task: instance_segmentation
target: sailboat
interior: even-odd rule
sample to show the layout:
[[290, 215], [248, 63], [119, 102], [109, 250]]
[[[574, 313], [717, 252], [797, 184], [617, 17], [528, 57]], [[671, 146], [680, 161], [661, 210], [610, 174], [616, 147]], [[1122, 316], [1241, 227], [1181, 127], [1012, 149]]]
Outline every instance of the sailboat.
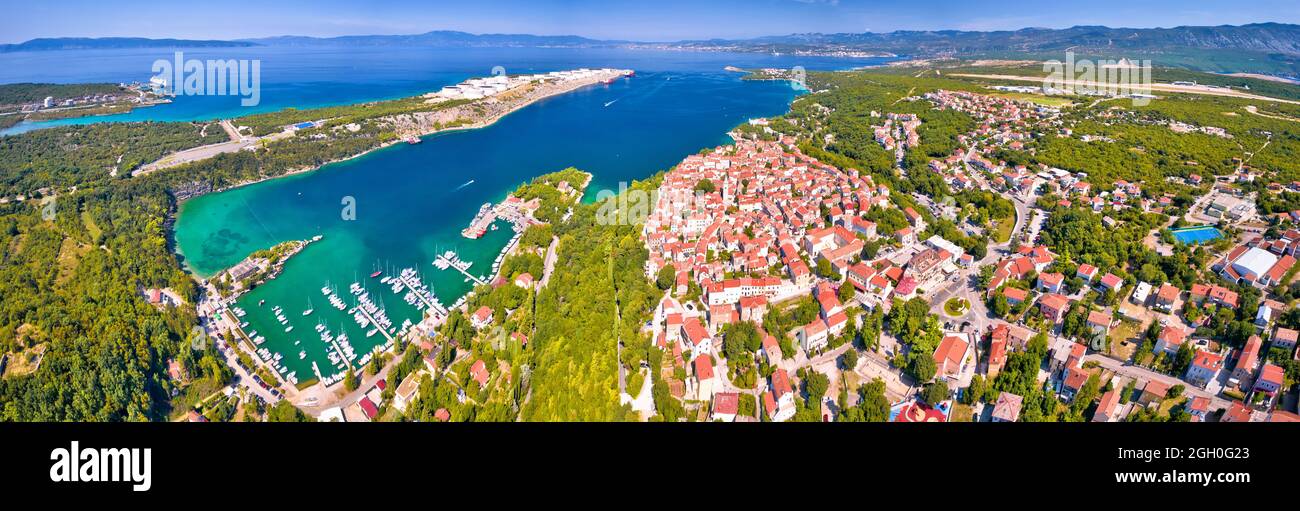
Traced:
[[310, 298], [308, 298], [308, 307], [304, 310], [302, 314], [303, 316], [307, 316], [313, 313], [314, 311], [310, 301]]

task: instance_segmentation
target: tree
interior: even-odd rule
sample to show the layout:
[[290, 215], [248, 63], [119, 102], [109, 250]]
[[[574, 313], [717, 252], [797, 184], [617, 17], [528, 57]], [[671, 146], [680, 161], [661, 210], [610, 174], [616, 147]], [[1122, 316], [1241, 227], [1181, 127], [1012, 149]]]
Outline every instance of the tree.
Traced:
[[929, 355], [914, 357], [908, 367], [908, 373], [915, 379], [920, 382], [927, 382], [934, 378], [937, 371], [937, 367], [933, 359]]
[[970, 405], [982, 399], [988, 387], [982, 375], [977, 374], [972, 377], [970, 384], [962, 394], [961, 401], [964, 404]]
[[1174, 374], [1181, 374], [1185, 373], [1195, 356], [1197, 350], [1193, 349], [1188, 342], [1184, 342], [1179, 348], [1175, 355], [1171, 370]]
[[862, 385], [858, 390], [860, 397], [859, 404], [855, 407], [847, 409], [837, 417], [837, 421], [852, 422], [887, 422], [891, 404], [885, 395], [886, 384], [879, 378], [875, 378], [870, 382]]
[[827, 376], [819, 372], [810, 369], [805, 379], [805, 387], [808, 397], [808, 406], [812, 407], [814, 403], [819, 403], [824, 396], [829, 386], [829, 380]]
[[1005, 317], [1009, 310], [1009, 305], [1005, 295], [1000, 292], [996, 292], [990, 303], [990, 311], [997, 317]]
[[359, 382], [353, 370], [349, 367], [346, 372], [344, 381], [345, 387], [349, 391], [357, 389], [359, 385]]
[[846, 350], [842, 357], [842, 363], [844, 368], [851, 370], [856, 367], [858, 359], [858, 354], [855, 348], [851, 348]]
[[847, 304], [854, 299], [856, 291], [854, 286], [850, 283], [846, 282], [840, 286], [838, 293], [838, 297], [841, 303]]
[[942, 401], [948, 398], [949, 389], [946, 383], [942, 382], [933, 382], [925, 386], [921, 395], [921, 399], [932, 406], [936, 406]]
[[656, 282], [657, 287], [661, 290], [668, 290], [674, 286], [676, 279], [676, 274], [673, 265], [666, 265], [660, 269], [657, 275]]
[[712, 181], [707, 179], [700, 179], [694, 187], [694, 191], [703, 193], [707, 194], [712, 193], [717, 190]]
[[755, 324], [749, 320], [725, 325], [722, 331], [723, 335], [723, 352], [728, 361], [737, 361], [751, 357], [754, 352], [761, 348], [762, 339]]
[[315, 422], [313, 419], [294, 406], [287, 400], [281, 399], [273, 406], [267, 410], [266, 418], [267, 422]]
[[980, 267], [978, 275], [978, 285], [980, 289], [987, 289], [993, 278], [995, 273], [995, 267], [992, 265], [987, 265]]
[[829, 261], [824, 258], [819, 258], [816, 264], [816, 272], [818, 276], [829, 279], [838, 279], [839, 275], [834, 269]]

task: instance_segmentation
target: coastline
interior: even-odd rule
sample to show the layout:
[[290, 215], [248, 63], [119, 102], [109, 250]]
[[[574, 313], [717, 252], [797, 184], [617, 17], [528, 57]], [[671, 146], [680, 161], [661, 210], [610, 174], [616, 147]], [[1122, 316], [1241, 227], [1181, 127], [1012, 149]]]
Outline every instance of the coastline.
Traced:
[[[527, 99], [502, 111], [477, 122], [453, 127], [424, 130], [412, 135], [421, 139], [425, 137], [445, 133], [476, 130], [489, 127], [509, 115], [540, 101], [572, 92], [601, 82], [597, 79], [591, 79], [550, 93]], [[319, 164], [291, 170], [275, 175], [245, 181], [185, 197], [177, 201], [178, 206], [191, 199], [215, 193], [219, 193], [250, 185], [318, 170], [329, 165], [348, 161], [405, 142], [401, 136], [384, 142], [376, 146], [346, 157], [326, 161]]]

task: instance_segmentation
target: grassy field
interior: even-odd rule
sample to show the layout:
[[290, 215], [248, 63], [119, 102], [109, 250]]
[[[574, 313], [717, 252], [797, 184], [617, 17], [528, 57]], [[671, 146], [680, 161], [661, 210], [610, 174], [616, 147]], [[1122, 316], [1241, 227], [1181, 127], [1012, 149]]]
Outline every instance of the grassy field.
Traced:
[[[1121, 360], [1128, 360], [1132, 357], [1138, 346], [1138, 342], [1134, 339], [1143, 332], [1140, 324], [1123, 319], [1118, 326], [1111, 330], [1109, 348], [1112, 357]], [[1124, 341], [1129, 341], [1126, 345]]]
[[1016, 225], [1016, 221], [1015, 216], [996, 221], [991, 233], [991, 236], [994, 242], [999, 243], [1004, 243], [1009, 240]]
[[973, 418], [973, 410], [971, 406], [954, 402], [951, 414], [950, 415], [950, 422], [972, 422]]

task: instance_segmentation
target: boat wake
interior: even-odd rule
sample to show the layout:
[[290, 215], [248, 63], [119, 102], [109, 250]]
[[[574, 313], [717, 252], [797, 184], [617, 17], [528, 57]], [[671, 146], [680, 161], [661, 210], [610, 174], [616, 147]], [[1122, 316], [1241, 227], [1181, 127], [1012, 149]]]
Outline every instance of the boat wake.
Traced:
[[617, 102], [620, 98], [618, 99], [617, 99], [604, 103], [604, 107], [608, 107]]
[[457, 191], [462, 189], [474, 183], [476, 181], [472, 179], [454, 189]]

